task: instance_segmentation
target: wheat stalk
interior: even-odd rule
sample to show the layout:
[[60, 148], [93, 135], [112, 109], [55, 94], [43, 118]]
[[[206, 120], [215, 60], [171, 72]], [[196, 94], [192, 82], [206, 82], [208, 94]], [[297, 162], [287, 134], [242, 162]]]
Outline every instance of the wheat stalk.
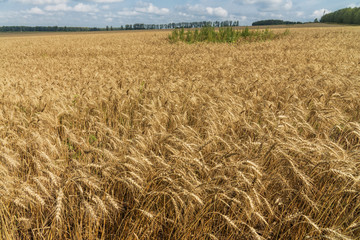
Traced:
[[61, 222], [61, 215], [63, 207], [63, 204], [64, 194], [62, 189], [59, 189], [57, 193], [56, 203], [55, 212], [55, 217], [56, 221]]

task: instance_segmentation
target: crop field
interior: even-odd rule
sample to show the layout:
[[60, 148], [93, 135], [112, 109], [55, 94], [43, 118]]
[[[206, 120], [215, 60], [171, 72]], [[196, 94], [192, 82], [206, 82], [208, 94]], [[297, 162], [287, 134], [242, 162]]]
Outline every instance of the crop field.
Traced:
[[233, 43], [170, 43], [168, 39], [169, 31], [50, 34], [8, 34], [0, 37], [0, 239], [210, 239], [360, 239], [360, 27], [343, 27], [319, 28], [290, 29], [290, 34], [270, 41]]

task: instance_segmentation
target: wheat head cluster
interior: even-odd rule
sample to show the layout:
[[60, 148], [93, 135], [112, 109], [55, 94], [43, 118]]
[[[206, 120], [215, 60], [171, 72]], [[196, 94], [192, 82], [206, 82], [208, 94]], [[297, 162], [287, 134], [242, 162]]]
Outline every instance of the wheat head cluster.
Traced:
[[289, 36], [271, 41], [235, 44], [200, 43], [196, 44], [168, 43], [168, 32], [155, 31], [143, 32], [122, 32], [87, 34], [7, 35], [0, 38], [0, 239], [243, 239], [360, 239], [360, 32], [359, 28], [341, 28], [291, 29]]

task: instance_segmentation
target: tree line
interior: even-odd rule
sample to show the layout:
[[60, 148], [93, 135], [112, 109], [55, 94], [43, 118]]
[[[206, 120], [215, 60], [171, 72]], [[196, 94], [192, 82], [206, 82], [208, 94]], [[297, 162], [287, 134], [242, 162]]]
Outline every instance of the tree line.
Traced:
[[78, 27], [56, 26], [38, 26], [34, 27], [26, 26], [0, 26], [0, 32], [71, 32], [94, 31], [102, 31], [125, 30], [133, 30], [156, 29], [165, 29], [188, 28], [201, 28], [206, 26], [219, 27], [234, 27], [239, 26], [239, 21], [213, 21], [215, 22], [207, 21], [202, 21], [200, 22], [183, 22], [179, 23], [157, 24], [147, 24], [141, 23], [122, 25], [119, 27], [106, 26], [105, 28], [91, 27], [93, 28], [85, 27]]
[[239, 21], [213, 21], [215, 22], [209, 21], [203, 21], [199, 22], [184, 22], [178, 23], [158, 24], [145, 24], [139, 23], [132, 25], [125, 25], [125, 29], [131, 29], [135, 30], [140, 29], [166, 29], [187, 28], [192, 28], [213, 27], [235, 27], [239, 26]]
[[0, 32], [71, 32], [90, 31], [102, 31], [107, 29], [105, 28], [100, 28], [92, 27], [94, 28], [82, 27], [69, 27], [63, 26], [65, 27], [53, 26], [38, 26], [34, 27], [24, 26], [3, 26], [1, 27], [0, 28]]
[[302, 24], [302, 22], [297, 22], [287, 21], [271, 19], [269, 20], [265, 20], [257, 21], [252, 23], [252, 26], [256, 26], [271, 25], [283, 25]]
[[360, 24], [360, 8], [354, 7], [356, 8], [346, 8], [338, 10], [334, 12], [323, 15], [320, 21], [320, 22], [327, 23], [331, 23], [350, 24]]

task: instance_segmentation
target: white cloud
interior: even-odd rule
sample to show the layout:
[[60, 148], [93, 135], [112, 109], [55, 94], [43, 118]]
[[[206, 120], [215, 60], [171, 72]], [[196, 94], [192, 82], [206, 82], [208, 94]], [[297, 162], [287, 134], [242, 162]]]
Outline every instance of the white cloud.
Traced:
[[65, 11], [84, 12], [97, 12], [100, 10], [98, 10], [96, 5], [91, 5], [80, 3], [74, 6], [75, 7], [67, 6], [69, 5], [62, 3], [64, 4], [50, 5], [45, 7], [45, 10], [48, 11]]
[[293, 5], [293, 4], [292, 0], [238, 0], [235, 2], [239, 2], [240, 4], [247, 5], [256, 5], [259, 9], [261, 11], [271, 11], [288, 10], [292, 9]]
[[183, 12], [181, 12], [177, 13], [181, 16], [186, 17], [193, 17], [193, 16]]
[[61, 4], [66, 3], [69, 1], [67, 0], [14, 0], [17, 2], [28, 4], [40, 5], [47, 4]]
[[45, 10], [48, 11], [70, 11], [73, 9], [66, 4], [64, 2], [63, 4], [51, 5], [45, 7]]
[[131, 10], [126, 10], [126, 9], [122, 11], [118, 11], [117, 14], [121, 16], [134, 16], [139, 15], [139, 12]]
[[155, 6], [151, 3], [142, 3], [143, 7], [139, 7], [135, 8], [135, 11], [144, 13], [148, 13], [160, 15], [168, 14], [171, 11], [167, 8], [160, 8]]
[[255, 4], [259, 3], [272, 4], [280, 4], [284, 1], [282, 0], [241, 0], [238, 2], [241, 2], [247, 4]]
[[356, 7], [360, 7], [360, 3], [357, 4], [353, 3], [354, 4], [349, 4], [348, 7], [355, 8]]
[[202, 6], [198, 4], [194, 5], [188, 5], [185, 7], [187, 11], [191, 12], [195, 14], [200, 14], [198, 15], [204, 14], [204, 9], [206, 9]]
[[279, 13], [265, 12], [261, 12], [258, 14], [264, 18], [269, 18], [282, 19], [284, 16], [283, 15]]
[[290, 10], [291, 9], [293, 4], [291, 0], [289, 0], [285, 2], [284, 7], [285, 10]]
[[323, 15], [331, 12], [330, 10], [322, 8], [323, 9], [315, 10], [311, 16], [311, 17], [316, 18], [321, 18]]
[[101, 3], [112, 3], [123, 2], [123, 0], [91, 0], [92, 2]]
[[214, 8], [210, 7], [207, 7], [206, 10], [209, 15], [217, 16], [218, 17], [222, 17], [224, 18], [228, 16], [228, 12], [224, 9], [221, 7]]
[[109, 10], [110, 8], [110, 6], [108, 5], [103, 5], [105, 6], [100, 7], [105, 10]]
[[80, 3], [78, 4], [73, 7], [73, 11], [78, 12], [98, 12], [97, 6], [95, 5], [91, 5]]
[[187, 5], [181, 7], [177, 7], [176, 10], [177, 10], [179, 15], [184, 17], [189, 16], [193, 17], [197, 16], [198, 17], [205, 18], [205, 19], [210, 16], [213, 17], [217, 17], [224, 18], [229, 17], [229, 14], [227, 10], [221, 7], [207, 7], [203, 5], [198, 4], [192, 5], [187, 4]]
[[296, 16], [299, 17], [300, 17], [304, 16], [304, 12], [302, 11], [298, 11], [297, 13], [296, 11]]
[[32, 14], [44, 15], [45, 13], [43, 10], [37, 7], [35, 7], [31, 8], [31, 9], [26, 12]]
[[166, 15], [170, 13], [170, 10], [167, 8], [160, 8], [150, 3], [139, 2], [137, 7], [131, 9], [125, 8], [120, 11], [117, 12], [117, 17], [130, 17], [148, 14], [149, 15]]

